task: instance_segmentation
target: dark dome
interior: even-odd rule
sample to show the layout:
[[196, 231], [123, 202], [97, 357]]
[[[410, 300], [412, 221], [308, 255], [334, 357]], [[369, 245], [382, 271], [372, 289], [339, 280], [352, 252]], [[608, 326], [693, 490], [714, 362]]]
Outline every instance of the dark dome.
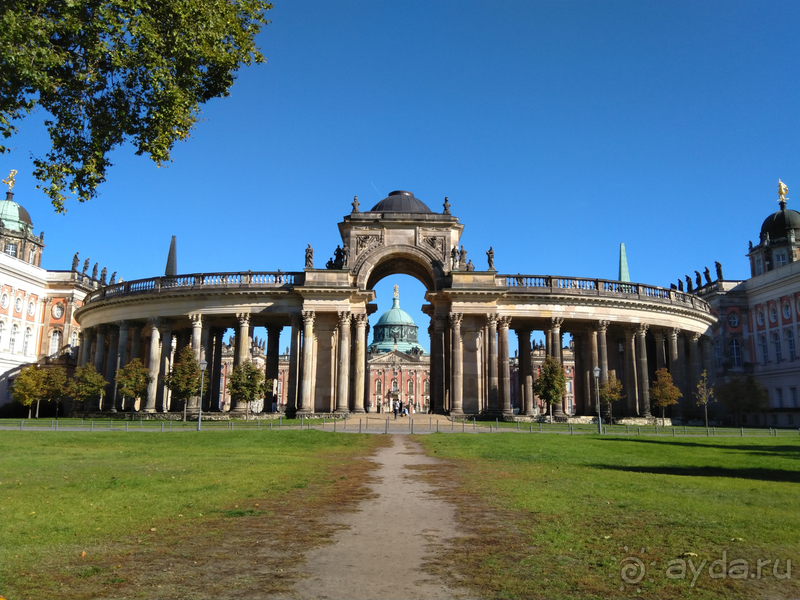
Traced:
[[414, 197], [413, 192], [403, 191], [392, 191], [388, 197], [382, 200], [372, 208], [369, 212], [389, 212], [412, 213], [433, 213], [422, 201]]
[[762, 242], [768, 233], [771, 241], [787, 238], [789, 229], [800, 229], [800, 212], [786, 209], [783, 201], [780, 210], [767, 217], [762, 225], [761, 233]]

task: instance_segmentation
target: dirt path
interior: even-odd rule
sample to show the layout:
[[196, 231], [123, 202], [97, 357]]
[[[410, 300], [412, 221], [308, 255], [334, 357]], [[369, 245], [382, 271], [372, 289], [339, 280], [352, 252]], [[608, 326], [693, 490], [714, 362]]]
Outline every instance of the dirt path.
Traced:
[[463, 597], [466, 592], [447, 587], [422, 570], [426, 561], [433, 557], [438, 546], [457, 536], [454, 507], [431, 494], [432, 486], [419, 480], [407, 467], [436, 464], [437, 460], [425, 456], [418, 445], [403, 435], [392, 435], [393, 446], [379, 450], [373, 460], [380, 466], [370, 474], [378, 480], [370, 486], [376, 497], [363, 501], [356, 511], [332, 518], [342, 528], [333, 537], [332, 543], [306, 553], [306, 563], [300, 567], [300, 578], [292, 590], [297, 597], [327, 599], [431, 599]]

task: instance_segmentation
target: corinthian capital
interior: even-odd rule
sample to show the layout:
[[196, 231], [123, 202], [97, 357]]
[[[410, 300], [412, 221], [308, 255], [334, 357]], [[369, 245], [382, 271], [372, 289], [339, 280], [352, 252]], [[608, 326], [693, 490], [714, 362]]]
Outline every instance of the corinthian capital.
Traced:
[[463, 318], [463, 313], [449, 313], [449, 322], [452, 327], [456, 328], [457, 326], [459, 329]]
[[305, 325], [313, 325], [315, 318], [315, 311], [302, 311], [302, 318]]
[[495, 328], [497, 325], [497, 319], [498, 319], [497, 315], [493, 313], [490, 313], [486, 315], [486, 322], [487, 326], [491, 328]]
[[348, 311], [343, 311], [338, 313], [338, 320], [340, 327], [344, 328], [350, 324], [351, 317], [351, 313]]
[[499, 329], [508, 329], [511, 322], [512, 318], [511, 316], [497, 316], [497, 324]]
[[250, 313], [236, 313], [236, 317], [241, 327], [249, 326], [251, 317]]

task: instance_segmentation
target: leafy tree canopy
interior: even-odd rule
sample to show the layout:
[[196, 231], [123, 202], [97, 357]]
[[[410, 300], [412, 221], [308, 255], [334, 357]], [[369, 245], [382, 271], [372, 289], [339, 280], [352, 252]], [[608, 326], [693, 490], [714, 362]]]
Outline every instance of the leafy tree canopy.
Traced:
[[31, 406], [36, 400], [41, 400], [42, 396], [44, 379], [42, 370], [35, 365], [29, 365], [21, 370], [14, 380], [11, 390], [12, 398], [24, 406]]
[[671, 375], [666, 368], [661, 368], [656, 371], [656, 377], [654, 382], [650, 389], [650, 398], [655, 406], [663, 408], [678, 403], [678, 398], [682, 397], [682, 394], [677, 386], [674, 385]]
[[95, 399], [101, 396], [104, 392], [107, 383], [101, 374], [98, 373], [92, 363], [85, 366], [76, 368], [74, 376], [70, 381], [67, 388], [70, 396], [77, 402], [87, 402]]
[[248, 403], [263, 398], [266, 391], [264, 383], [264, 373], [259, 369], [250, 361], [246, 361], [236, 366], [228, 377], [227, 388], [232, 397], [235, 401]]
[[[200, 105], [213, 98], [227, 96], [239, 66], [265, 62], [254, 41], [262, 26], [268, 23], [264, 13], [273, 6], [264, 0], [18, 0], [2, 3], [0, 18], [0, 134], [7, 139], [17, 132], [17, 122], [38, 107], [43, 109], [52, 147], [45, 157], [34, 158], [34, 173], [58, 212], [65, 212], [66, 193], [74, 193], [81, 202], [96, 197], [96, 187], [105, 180], [111, 150], [127, 141], [134, 145], [137, 155], [148, 155], [159, 165], [169, 161], [174, 142], [186, 139], [199, 117]], [[10, 149], [0, 143], [0, 154]]]
[[768, 408], [769, 402], [768, 391], [751, 375], [745, 378], [734, 377], [726, 383], [717, 386], [717, 393], [722, 404], [736, 415], [747, 412], [759, 412]]
[[147, 399], [147, 392], [148, 386], [152, 379], [148, 368], [142, 363], [140, 359], [136, 358], [131, 360], [128, 364], [118, 370], [116, 376], [117, 389], [124, 397], [134, 399], [140, 397], [143, 401]]
[[548, 403], [553, 404], [559, 403], [563, 398], [566, 388], [566, 376], [562, 364], [555, 358], [547, 355], [540, 369], [539, 377], [534, 383], [534, 392]]
[[42, 400], [49, 402], [50, 401], [58, 402], [67, 394], [67, 377], [66, 370], [60, 366], [50, 367], [42, 370]]
[[[171, 371], [166, 378], [166, 382], [172, 393], [173, 400], [181, 401], [185, 401], [200, 394], [201, 380], [201, 369], [191, 346], [185, 346], [178, 354]], [[206, 378], [204, 385], [207, 383], [207, 374], [202, 374]]]
[[611, 372], [607, 381], [599, 385], [599, 397], [602, 404], [611, 404], [626, 397], [622, 393], [622, 382]]

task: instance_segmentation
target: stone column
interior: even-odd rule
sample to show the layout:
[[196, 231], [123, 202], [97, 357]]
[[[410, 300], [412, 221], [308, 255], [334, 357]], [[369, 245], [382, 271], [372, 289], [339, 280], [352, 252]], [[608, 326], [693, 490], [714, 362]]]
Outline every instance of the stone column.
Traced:
[[436, 352], [431, 358], [432, 361], [436, 361], [436, 377], [432, 383], [432, 390], [434, 397], [433, 413], [444, 414], [445, 400], [445, 391], [446, 387], [445, 382], [446, 373], [445, 364], [445, 318], [442, 316], [434, 316], [435, 344]]
[[488, 395], [488, 410], [491, 414], [499, 412], [499, 395], [497, 341], [497, 314], [487, 314], [486, 318], [488, 330], [488, 359], [489, 373], [488, 380], [489, 384]]
[[238, 322], [238, 329], [236, 333], [236, 353], [234, 363], [234, 367], [247, 361], [250, 357], [249, 351], [250, 351], [249, 333], [250, 329], [250, 313], [239, 313], [236, 315]]
[[169, 408], [169, 390], [166, 384], [166, 377], [170, 370], [170, 363], [172, 352], [172, 321], [168, 319], [162, 319], [160, 328], [161, 340], [161, 349], [160, 364], [159, 381], [157, 402], [161, 407], [162, 412], [168, 412]]
[[189, 316], [191, 323], [191, 346], [195, 356], [195, 360], [199, 361], [201, 357], [202, 341], [202, 334], [203, 322], [201, 314], [190, 314]]
[[586, 415], [586, 410], [587, 402], [585, 385], [586, 383], [586, 368], [584, 356], [586, 334], [583, 332], [573, 333], [574, 351], [574, 359], [575, 361], [573, 383], [574, 388], [573, 392], [575, 400], [576, 414], [581, 415]]
[[157, 318], [152, 318], [148, 320], [151, 324], [151, 332], [149, 358], [149, 373], [151, 380], [148, 385], [147, 397], [144, 412], [151, 413], [156, 412], [156, 402], [158, 394], [160, 355], [160, 336], [159, 327], [161, 323], [161, 319]]
[[131, 336], [131, 345], [130, 360], [141, 358], [141, 340], [142, 326], [137, 324], [132, 327]]
[[350, 364], [350, 356], [351, 350], [350, 345], [351, 313], [347, 311], [338, 312], [338, 353], [336, 403], [335, 413], [340, 414], [345, 414], [349, 413], [349, 386]]
[[636, 369], [635, 327], [625, 327], [623, 331], [625, 340], [624, 343], [625, 373], [626, 414], [630, 416], [637, 416], [639, 413], [639, 404], [638, 381]]
[[510, 376], [509, 349], [508, 331], [511, 320], [511, 316], [498, 316], [497, 321], [498, 328], [499, 372], [499, 376], [501, 383], [500, 411], [505, 415], [509, 415], [514, 414], [511, 407], [510, 388], [511, 381]]
[[611, 322], [602, 320], [597, 322], [597, 343], [599, 366], [601, 370], [600, 375], [600, 384], [608, 382], [608, 361], [607, 338], [607, 330], [610, 323]]
[[212, 362], [210, 388], [211, 392], [209, 400], [209, 410], [216, 411], [220, 410], [219, 400], [222, 391], [221, 387], [222, 359], [223, 339], [226, 329], [222, 327], [213, 328], [214, 347], [213, 360]]
[[713, 342], [711, 336], [703, 335], [701, 340], [703, 353], [703, 369], [706, 371], [709, 385], [713, 385], [715, 383], [716, 379]]
[[664, 331], [660, 329], [654, 329], [652, 333], [656, 343], [656, 354], [657, 364], [656, 368], [659, 369], [666, 368], [666, 359], [664, 346], [665, 336]]
[[283, 327], [279, 325], [272, 325], [266, 328], [268, 333], [266, 364], [266, 380], [273, 380], [273, 393], [275, 393], [279, 372], [280, 336]]
[[649, 384], [648, 365], [646, 347], [646, 334], [649, 326], [646, 324], [640, 324], [636, 330], [637, 360], [637, 375], [639, 383], [640, 416], [647, 417], [651, 417], [649, 393]]
[[96, 334], [94, 328], [86, 328], [82, 330], [81, 354], [79, 366], [85, 366], [89, 363], [91, 351], [91, 347]]
[[449, 317], [451, 329], [452, 341], [452, 348], [451, 352], [452, 362], [451, 406], [450, 410], [450, 414], [455, 415], [463, 415], [463, 366], [461, 328], [463, 313], [450, 313]]
[[302, 320], [299, 314], [291, 314], [291, 331], [290, 348], [287, 395], [286, 414], [292, 417], [297, 411], [299, 359], [299, 353], [301, 329]]
[[205, 320], [203, 326], [201, 334], [201, 361], [206, 361], [206, 373], [208, 380], [204, 385], [203, 392], [204, 396], [201, 399], [201, 403], [204, 407], [203, 410], [210, 410], [211, 387], [211, 374], [213, 371], [213, 340], [210, 327], [207, 320]]
[[117, 412], [115, 401], [116, 397], [114, 392], [115, 388], [114, 383], [117, 367], [117, 361], [119, 350], [119, 332], [117, 328], [110, 326], [109, 331], [109, 347], [106, 367], [105, 380], [109, 383], [106, 387], [106, 396], [110, 400], [108, 408], [111, 412]]
[[552, 347], [552, 356], [556, 358], [558, 362], [563, 364], [562, 351], [561, 324], [562, 326], [564, 319], [560, 317], [552, 317], [550, 320], [551, 325]]
[[522, 392], [522, 398], [520, 415], [533, 416], [535, 413], [533, 397], [533, 377], [531, 363], [531, 330], [525, 329], [517, 330], [519, 350], [519, 364], [520, 388]]
[[117, 322], [119, 332], [118, 349], [118, 365], [120, 368], [126, 366], [128, 361], [127, 356], [127, 346], [129, 334], [130, 322], [128, 321], [122, 320]]
[[364, 413], [365, 382], [366, 360], [366, 327], [368, 315], [364, 314], [354, 315], [356, 334], [354, 360], [354, 402], [353, 413]]
[[71, 344], [71, 336], [73, 328], [73, 318], [75, 307], [75, 298], [71, 296], [72, 297], [67, 298], [67, 306], [64, 318], [64, 331], [63, 344]]
[[[597, 385], [595, 381], [594, 369], [599, 366], [599, 353], [598, 334], [596, 326], [589, 330], [589, 339], [590, 359], [589, 372], [590, 392], [588, 396], [589, 402], [587, 416], [597, 416]], [[602, 368], [601, 373], [602, 376]]]
[[297, 414], [305, 415], [313, 413], [314, 409], [313, 404], [313, 390], [312, 385], [313, 379], [312, 375], [313, 363], [313, 351], [314, 329], [315, 311], [302, 311], [303, 325], [303, 353], [302, 376], [301, 398], [300, 407]]
[[[670, 369], [673, 379], [673, 383], [680, 388], [682, 387], [682, 381], [679, 357], [678, 352], [678, 336], [681, 330], [677, 328], [668, 329], [669, 355]], [[683, 416], [683, 408], [682, 404], [686, 401], [687, 397], [686, 392], [682, 390], [684, 396], [678, 399], [678, 403], [672, 406], [672, 418], [676, 420], [681, 420]]]
[[105, 340], [108, 329], [108, 325], [100, 325], [97, 329], [97, 334], [93, 362], [95, 369], [99, 374], [103, 373], [103, 366], [105, 350]]

